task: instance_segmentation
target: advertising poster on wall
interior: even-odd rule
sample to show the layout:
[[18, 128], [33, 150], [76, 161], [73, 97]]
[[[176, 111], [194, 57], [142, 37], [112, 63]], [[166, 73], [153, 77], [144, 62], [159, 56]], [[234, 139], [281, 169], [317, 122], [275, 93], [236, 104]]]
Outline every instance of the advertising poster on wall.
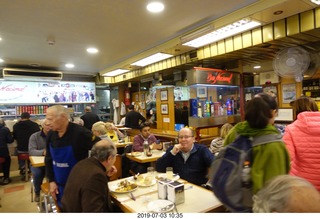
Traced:
[[32, 82], [10, 81], [0, 81], [0, 104], [32, 104], [55, 103], [96, 103], [96, 91], [94, 82]]

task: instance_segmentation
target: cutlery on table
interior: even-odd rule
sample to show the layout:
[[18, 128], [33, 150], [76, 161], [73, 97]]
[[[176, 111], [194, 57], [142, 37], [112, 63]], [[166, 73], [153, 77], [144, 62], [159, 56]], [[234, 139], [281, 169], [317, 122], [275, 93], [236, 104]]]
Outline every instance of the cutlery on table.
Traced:
[[136, 201], [136, 199], [132, 192], [130, 192], [131, 199], [135, 201]]

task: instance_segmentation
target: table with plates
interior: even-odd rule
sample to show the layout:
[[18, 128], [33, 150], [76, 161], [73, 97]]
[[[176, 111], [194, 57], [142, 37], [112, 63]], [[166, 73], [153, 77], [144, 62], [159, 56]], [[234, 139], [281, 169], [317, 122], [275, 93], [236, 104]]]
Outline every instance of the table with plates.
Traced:
[[123, 142], [119, 141], [121, 142], [115, 142], [115, 146], [118, 148], [123, 148], [128, 145], [131, 144], [133, 144], [133, 142]]
[[131, 160], [138, 162], [138, 163], [142, 163], [155, 162], [161, 157], [165, 154], [165, 152], [161, 150], [151, 150], [152, 155], [150, 156], [145, 155], [143, 152], [136, 153], [138, 152], [127, 153], [126, 156], [128, 158]]
[[[129, 192], [125, 192], [121, 193], [115, 192], [115, 188], [121, 181], [126, 180], [133, 182], [137, 182], [131, 177], [118, 180], [109, 182], [108, 185], [111, 192], [111, 197], [114, 202], [125, 212], [130, 213], [144, 212], [148, 212], [152, 211], [151, 206], [159, 202], [165, 202], [158, 198], [158, 188], [156, 180], [149, 186], [139, 186], [131, 192], [133, 196], [133, 198]], [[212, 191], [206, 189], [188, 182], [182, 179], [176, 180], [184, 184], [185, 202], [177, 205], [176, 204], [176, 209], [172, 208], [168, 209], [170, 212], [189, 213], [219, 212], [223, 212], [225, 210], [223, 206], [219, 200], [215, 196]], [[162, 173], [156, 173], [157, 176]]]

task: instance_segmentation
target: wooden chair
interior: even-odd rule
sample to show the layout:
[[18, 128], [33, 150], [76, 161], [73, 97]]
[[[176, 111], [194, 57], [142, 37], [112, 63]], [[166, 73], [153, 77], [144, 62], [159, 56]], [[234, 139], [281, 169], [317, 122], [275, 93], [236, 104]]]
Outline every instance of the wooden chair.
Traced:
[[116, 156], [116, 160], [114, 164], [117, 169], [117, 173], [110, 177], [110, 181], [115, 180], [122, 178], [122, 159], [121, 155], [117, 154]]
[[60, 208], [59, 208], [56, 200], [50, 195], [49, 188], [49, 182], [44, 182], [46, 183], [42, 183], [41, 187], [41, 191], [42, 195], [40, 197], [40, 209], [42, 204], [44, 209], [43, 209], [45, 213], [59, 213], [61, 212]]

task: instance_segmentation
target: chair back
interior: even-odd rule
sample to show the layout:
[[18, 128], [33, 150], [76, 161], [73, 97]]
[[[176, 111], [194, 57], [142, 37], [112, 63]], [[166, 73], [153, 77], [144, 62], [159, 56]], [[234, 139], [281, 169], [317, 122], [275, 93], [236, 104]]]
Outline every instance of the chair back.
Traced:
[[110, 181], [120, 179], [122, 176], [122, 159], [121, 155], [117, 154], [116, 156], [116, 160], [114, 164], [114, 165], [117, 169], [117, 173], [116, 173], [110, 177]]

